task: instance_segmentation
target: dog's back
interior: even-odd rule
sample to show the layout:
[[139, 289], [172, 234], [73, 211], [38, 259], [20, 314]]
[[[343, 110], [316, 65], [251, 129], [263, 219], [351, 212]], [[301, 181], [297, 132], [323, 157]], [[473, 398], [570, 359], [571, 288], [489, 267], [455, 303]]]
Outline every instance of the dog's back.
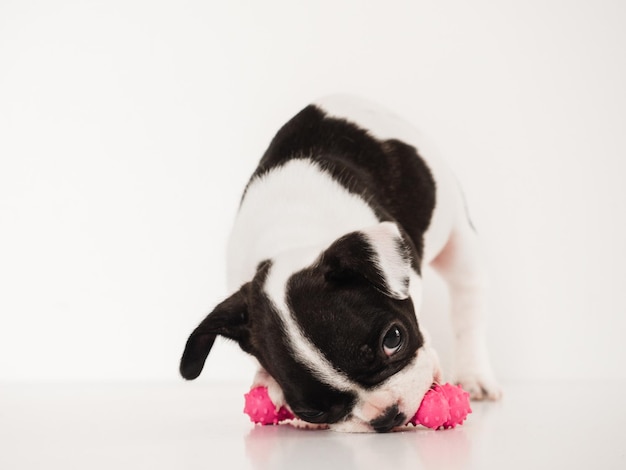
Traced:
[[325, 98], [303, 109], [279, 130], [260, 162], [246, 190], [230, 240], [228, 263], [229, 290], [234, 290], [251, 278], [259, 262], [295, 247], [331, 242], [343, 234], [385, 220], [396, 220], [411, 240], [417, 261], [429, 262], [444, 245], [461, 204], [456, 182], [423, 136], [407, 122], [379, 106], [354, 97], [339, 95]]

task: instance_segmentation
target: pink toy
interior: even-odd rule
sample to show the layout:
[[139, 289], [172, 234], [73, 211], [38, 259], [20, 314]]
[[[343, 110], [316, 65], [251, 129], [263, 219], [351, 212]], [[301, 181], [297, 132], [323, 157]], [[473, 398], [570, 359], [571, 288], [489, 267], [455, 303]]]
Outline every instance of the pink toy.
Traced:
[[467, 416], [471, 411], [469, 399], [469, 393], [463, 390], [461, 386], [455, 386], [451, 384], [445, 384], [443, 385], [434, 385], [426, 394], [417, 412], [410, 422], [415, 425], [420, 424], [433, 429], [437, 429], [441, 427], [445, 429], [452, 428], [463, 423]]
[[250, 390], [250, 392], [244, 395], [245, 401], [244, 413], [248, 414], [252, 422], [264, 425], [273, 424], [277, 424], [281, 421], [295, 418], [294, 415], [284, 407], [277, 410], [270, 398], [266, 387], [257, 387]]
[[[419, 424], [432, 429], [449, 429], [462, 424], [471, 410], [469, 399], [469, 393], [465, 391], [459, 386], [455, 386], [451, 384], [435, 385], [426, 393], [416, 414], [409, 422], [415, 425]], [[244, 395], [245, 399], [244, 413], [248, 414], [252, 422], [264, 425], [277, 424], [282, 421], [294, 419], [294, 415], [284, 407], [277, 409], [269, 397], [266, 387], [257, 387], [250, 390], [250, 392]]]

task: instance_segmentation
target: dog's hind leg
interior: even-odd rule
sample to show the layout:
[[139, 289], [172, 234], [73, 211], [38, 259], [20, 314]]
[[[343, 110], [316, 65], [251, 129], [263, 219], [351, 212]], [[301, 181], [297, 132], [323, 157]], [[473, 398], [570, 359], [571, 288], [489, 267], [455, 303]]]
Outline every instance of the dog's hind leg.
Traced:
[[485, 338], [486, 322], [486, 296], [487, 278], [481, 257], [477, 235], [463, 208], [458, 211], [458, 219], [444, 248], [431, 263], [434, 268], [445, 280], [450, 293], [451, 315], [455, 346], [454, 356], [455, 370], [455, 380], [467, 390], [473, 399], [485, 399], [498, 400], [502, 393], [501, 388], [494, 376], [488, 355]]

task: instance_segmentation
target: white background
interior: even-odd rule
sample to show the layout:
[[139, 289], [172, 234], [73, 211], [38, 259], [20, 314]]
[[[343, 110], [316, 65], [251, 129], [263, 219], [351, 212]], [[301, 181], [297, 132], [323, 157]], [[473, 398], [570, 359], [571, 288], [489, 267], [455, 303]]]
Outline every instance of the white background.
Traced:
[[[277, 128], [311, 99], [336, 91], [356, 93], [380, 102], [409, 118], [438, 143], [464, 186], [493, 277], [489, 338], [496, 373], [504, 379], [578, 379], [625, 378], [626, 284], [625, 162], [626, 156], [626, 3], [619, 1], [352, 1], [280, 2], [136, 1], [4, 1], [0, 2], [0, 380], [177, 379], [177, 365], [186, 337], [199, 321], [225, 294], [224, 246], [244, 184]], [[250, 368], [221, 343], [210, 359], [203, 379], [248, 378]], [[427, 274], [431, 293], [425, 304], [438, 342], [449, 343], [441, 316], [446, 304], [440, 282]]]

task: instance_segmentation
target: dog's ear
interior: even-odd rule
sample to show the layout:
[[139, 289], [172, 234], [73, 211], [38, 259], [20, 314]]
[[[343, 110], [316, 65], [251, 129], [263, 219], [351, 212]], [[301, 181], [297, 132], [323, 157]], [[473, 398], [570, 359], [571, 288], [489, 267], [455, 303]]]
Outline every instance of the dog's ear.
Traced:
[[323, 254], [321, 260], [321, 265], [325, 271], [326, 280], [330, 282], [341, 283], [359, 276], [364, 278], [380, 291], [392, 298], [400, 300], [408, 298], [409, 278], [411, 267], [411, 251], [402, 236], [396, 224], [391, 222], [383, 222], [375, 226], [362, 230], [352, 232], [336, 240]]
[[244, 345], [248, 340], [248, 304], [247, 300], [249, 284], [245, 284], [241, 289], [219, 304], [200, 324], [192, 333], [188, 339], [180, 363], [180, 373], [185, 379], [190, 380], [197, 378], [200, 374], [210, 351], [218, 335], [237, 341], [245, 349]]

